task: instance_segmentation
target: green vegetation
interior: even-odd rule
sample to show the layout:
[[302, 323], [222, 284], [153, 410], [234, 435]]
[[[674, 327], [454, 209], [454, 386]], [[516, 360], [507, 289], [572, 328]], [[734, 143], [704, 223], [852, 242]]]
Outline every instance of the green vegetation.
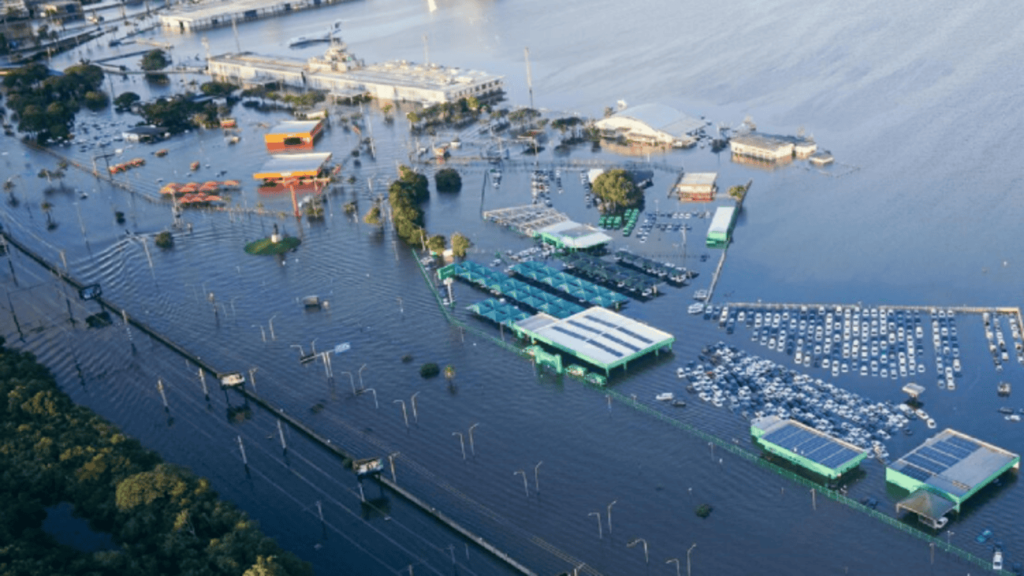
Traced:
[[421, 366], [420, 371], [420, 376], [423, 378], [431, 378], [435, 377], [440, 374], [440, 370], [439, 366], [435, 363], [426, 363]]
[[445, 366], [444, 371], [444, 375], [447, 380], [451, 380], [455, 378], [456, 372], [454, 366], [449, 364]]
[[104, 77], [102, 70], [97, 66], [85, 64], [72, 66], [64, 70], [64, 76], [50, 76], [46, 66], [38, 63], [32, 63], [12, 71], [3, 79], [3, 85], [7, 92], [7, 108], [16, 113], [19, 121], [18, 130], [33, 135], [39, 143], [70, 137], [75, 115], [83, 104], [93, 109], [98, 109], [107, 106], [107, 95], [100, 90]]
[[[220, 500], [208, 481], [178, 467], [163, 463], [158, 455], [150, 451], [89, 410], [75, 404], [59, 389], [48, 371], [30, 354], [7, 349], [0, 340], [0, 414], [0, 572], [6, 575], [51, 574], [113, 575], [118, 574], [178, 574], [226, 576], [272, 574], [280, 576], [304, 576], [312, 573], [311, 567], [285, 551], [261, 533], [256, 523], [229, 504]], [[47, 508], [63, 502], [72, 504], [75, 515], [86, 519], [92, 529], [110, 534], [118, 549], [88, 553], [60, 544], [41, 528]]]
[[358, 207], [356, 201], [351, 201], [344, 204], [343, 207], [344, 213], [349, 215], [354, 214], [358, 211]]
[[169, 98], [160, 98], [153, 102], [142, 106], [142, 114], [147, 124], [163, 127], [172, 133], [179, 133], [196, 126], [217, 125], [219, 114], [217, 105], [211, 102], [200, 103], [194, 102], [190, 95], [176, 95]]
[[470, 240], [465, 236], [458, 232], [454, 232], [451, 237], [451, 244], [454, 256], [460, 258], [464, 258], [472, 244]]
[[583, 120], [575, 116], [570, 117], [565, 117], [556, 119], [551, 122], [551, 126], [563, 133], [568, 129], [574, 126], [583, 124]]
[[537, 110], [527, 107], [525, 108], [521, 108], [508, 113], [507, 117], [510, 122], [523, 124], [541, 116], [541, 113]]
[[400, 166], [400, 177], [389, 186], [389, 201], [391, 208], [392, 219], [398, 236], [408, 244], [419, 245], [425, 241], [426, 232], [423, 228], [423, 213], [418, 205], [429, 198], [428, 181], [426, 177], [405, 166]]
[[461, 190], [462, 182], [459, 172], [452, 168], [444, 168], [436, 172], [435, 177], [435, 185], [438, 192], [458, 192]]
[[164, 249], [168, 249], [174, 247], [174, 239], [172, 234], [168, 231], [162, 231], [155, 236], [154, 241], [156, 246]]
[[114, 100], [115, 109], [122, 112], [130, 109], [133, 104], [141, 100], [141, 98], [138, 94], [128, 91], [130, 92], [125, 92], [117, 96]]
[[728, 191], [728, 195], [736, 200], [737, 204], [742, 205], [742, 204], [748, 191], [752, 181], [745, 185], [738, 185], [730, 187]]
[[200, 89], [203, 94], [211, 96], [229, 96], [233, 91], [237, 89], [237, 86], [227, 82], [212, 81], [200, 84]]
[[621, 208], [630, 208], [639, 206], [643, 199], [643, 192], [636, 187], [629, 173], [621, 169], [617, 169], [604, 172], [596, 178], [593, 184], [593, 194], [603, 202], [602, 210], [606, 212], [614, 212]]
[[708, 504], [702, 504], [695, 509], [695, 513], [698, 517], [705, 518], [709, 516], [713, 509], [713, 507]]
[[446, 238], [442, 235], [433, 235], [428, 238], [426, 242], [428, 250], [435, 254], [442, 254], [447, 246]]
[[152, 72], [164, 69], [171, 63], [165, 52], [160, 49], [154, 49], [144, 54], [140, 63], [140, 67], [143, 71]]
[[381, 226], [383, 223], [381, 213], [380, 205], [376, 202], [364, 216], [363, 221], [367, 224], [375, 226]]
[[279, 242], [275, 243], [270, 238], [266, 238], [249, 243], [245, 247], [245, 252], [252, 255], [275, 255], [283, 253], [296, 248], [301, 244], [301, 240], [295, 237], [286, 236], [281, 238]]

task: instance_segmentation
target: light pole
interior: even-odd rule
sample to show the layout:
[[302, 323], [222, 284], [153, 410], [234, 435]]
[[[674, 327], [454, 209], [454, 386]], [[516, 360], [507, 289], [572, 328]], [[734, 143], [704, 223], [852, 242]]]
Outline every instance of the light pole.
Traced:
[[269, 329], [271, 336], [272, 340], [276, 340], [276, 337], [274, 332], [273, 323], [273, 319], [276, 318], [277, 314], [276, 314], [272, 316], [268, 322]]
[[392, 477], [392, 481], [397, 484], [394, 462], [394, 458], [400, 454], [400, 452], [395, 452], [388, 455], [390, 465]]
[[362, 379], [361, 374], [363, 370], [367, 365], [364, 363], [360, 368], [358, 371], [358, 374], [360, 382], [360, 388], [363, 388], [364, 386]]
[[254, 392], [256, 391], [256, 387], [254, 375], [257, 370], [258, 372], [258, 367], [253, 367], [249, 369], [249, 371], [250, 381], [252, 385]]
[[266, 342], [266, 334], [264, 329], [262, 325], [259, 325], [253, 324], [252, 327], [259, 327], [261, 331], [262, 340], [265, 344]]
[[417, 410], [416, 397], [420, 392], [418, 391], [413, 393], [411, 397], [411, 402], [412, 410], [415, 422], [418, 423], [418, 414]]
[[539, 492], [539, 468], [543, 463], [543, 461], [540, 461], [535, 467], [535, 489], [538, 494]]
[[949, 530], [947, 532], [947, 548], [950, 544], [950, 538], [954, 533], [953, 531]]
[[687, 576], [691, 576], [691, 564], [690, 555], [692, 551], [697, 545], [695, 542], [688, 550], [687, 553]]
[[628, 543], [627, 542], [627, 547], [633, 547], [637, 544], [642, 542], [645, 556], [645, 563], [649, 564], [648, 547], [645, 539], [637, 538]]
[[346, 371], [342, 373], [345, 374], [349, 376], [350, 378], [350, 383], [352, 390], [353, 396], [357, 396], [357, 392], [354, 386], [354, 378], [351, 372]]
[[528, 484], [525, 472], [523, 470], [519, 470], [514, 472], [514, 475], [518, 475], [516, 474], [522, 475], [523, 480], [524, 484], [524, 490], [526, 494], [527, 497], [529, 497], [528, 486]]
[[379, 406], [375, 389], [371, 388], [369, 388], [364, 390], [364, 392], [368, 392], [372, 393], [374, 400], [375, 405], [375, 409], [379, 409]]
[[463, 434], [460, 432], [453, 432], [452, 435], [454, 436], [458, 436], [460, 440], [460, 443], [463, 459], [466, 460], [465, 443], [464, 444]]
[[601, 516], [599, 512], [592, 512], [587, 515], [596, 517], [599, 531], [599, 539], [603, 539], [603, 533], [601, 520]]
[[607, 522], [609, 529], [609, 534], [612, 534], [612, 508], [617, 502], [616, 500], [607, 505]]
[[469, 427], [468, 432], [471, 450], [471, 454], [475, 456], [475, 449], [473, 437], [473, 431], [480, 423], [475, 423]]
[[406, 406], [404, 400], [399, 399], [392, 402], [395, 403], [400, 403], [402, 408], [403, 416], [407, 430], [409, 426], [407, 415]]
[[587, 564], [583, 563], [578, 566], [574, 568], [573, 572], [573, 576], [578, 576], [579, 572], [579, 570]]
[[666, 564], [674, 563], [676, 567], [677, 576], [680, 576], [680, 563], [678, 559], [676, 558], [673, 558], [666, 560]]

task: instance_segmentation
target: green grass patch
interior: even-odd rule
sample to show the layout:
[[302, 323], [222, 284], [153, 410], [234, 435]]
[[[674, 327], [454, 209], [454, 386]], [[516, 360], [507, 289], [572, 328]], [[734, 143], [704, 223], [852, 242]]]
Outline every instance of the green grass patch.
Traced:
[[301, 240], [295, 237], [282, 237], [279, 242], [275, 243], [268, 237], [245, 245], [245, 252], [254, 255], [274, 255], [281, 254], [296, 248], [301, 244]]

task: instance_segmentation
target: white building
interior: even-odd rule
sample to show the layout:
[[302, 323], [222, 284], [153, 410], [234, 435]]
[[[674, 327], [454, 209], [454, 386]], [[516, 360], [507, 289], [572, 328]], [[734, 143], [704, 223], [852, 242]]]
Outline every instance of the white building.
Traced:
[[677, 146], [690, 146], [696, 140], [692, 137], [704, 126], [705, 122], [691, 117], [668, 106], [660, 104], [644, 104], [618, 111], [611, 116], [595, 123], [596, 127], [606, 134], [621, 134], [628, 140], [648, 144], [667, 144]]
[[805, 158], [816, 152], [817, 146], [813, 139], [790, 136], [782, 136], [752, 132], [750, 133], [733, 137], [730, 141], [731, 150], [733, 154], [774, 162], [791, 159], [795, 156], [801, 158]]
[[308, 61], [260, 56], [248, 52], [210, 57], [209, 72], [215, 79], [251, 86], [279, 82], [289, 87], [306, 90], [322, 90], [339, 97], [367, 94], [379, 99], [429, 104], [451, 102], [472, 96], [481, 99], [503, 91], [503, 78], [482, 72], [464, 70], [436, 65], [419, 65], [404, 61], [393, 61], [368, 66], [348, 52], [344, 42], [335, 42], [322, 57], [314, 57]]

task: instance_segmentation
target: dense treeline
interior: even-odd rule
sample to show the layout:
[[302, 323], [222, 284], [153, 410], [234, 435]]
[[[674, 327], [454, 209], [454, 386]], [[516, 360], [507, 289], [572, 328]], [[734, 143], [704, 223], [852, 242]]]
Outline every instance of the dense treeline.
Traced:
[[[111, 576], [127, 574], [222, 575], [310, 575], [309, 565], [282, 551], [275, 542], [263, 535], [255, 522], [216, 495], [208, 481], [167, 463], [88, 409], [76, 405], [58, 389], [50, 373], [29, 354], [5, 348], [0, 337], [0, 574], [53, 574]], [[62, 502], [71, 502], [77, 515], [87, 519], [93, 529], [110, 533], [119, 547], [115, 550], [85, 553], [61, 544], [41, 528], [46, 508]]]
[[109, 105], [109, 96], [100, 89], [104, 78], [103, 71], [97, 66], [89, 64], [76, 65], [65, 69], [63, 75], [52, 75], [44, 64], [32, 63], [12, 71], [4, 77], [3, 84], [8, 93], [7, 106], [18, 115], [18, 131], [34, 134], [40, 142], [69, 137], [75, 116], [83, 105], [93, 110], [101, 109]]
[[400, 166], [400, 177], [389, 186], [389, 200], [393, 220], [396, 232], [405, 242], [414, 245], [420, 245], [426, 241], [426, 233], [423, 227], [423, 212], [418, 205], [429, 198], [428, 181], [426, 177], [405, 166]]

